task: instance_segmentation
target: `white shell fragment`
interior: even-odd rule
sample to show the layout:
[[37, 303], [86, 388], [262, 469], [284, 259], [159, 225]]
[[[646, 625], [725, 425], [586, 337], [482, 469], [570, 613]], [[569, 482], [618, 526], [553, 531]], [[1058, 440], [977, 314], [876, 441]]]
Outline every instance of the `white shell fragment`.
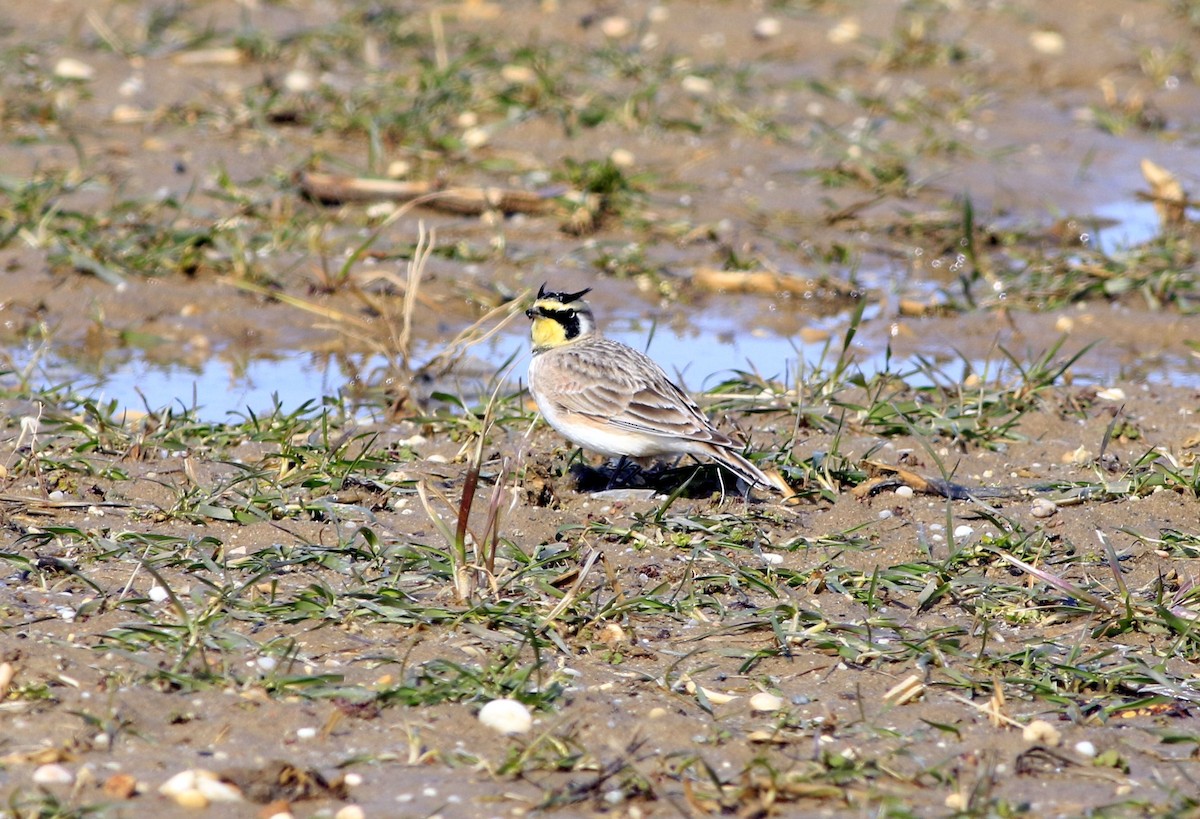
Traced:
[[54, 69], [54, 75], [62, 79], [84, 81], [92, 80], [96, 72], [92, 66], [77, 59], [68, 57], [64, 57], [57, 62]]
[[532, 728], [532, 716], [528, 708], [517, 700], [506, 698], [501, 698], [488, 702], [480, 711], [478, 717], [482, 724], [500, 733], [508, 735], [526, 733]]
[[70, 785], [74, 783], [75, 778], [71, 771], [59, 764], [44, 764], [37, 768], [32, 775], [33, 783], [40, 785]]
[[783, 699], [776, 695], [766, 692], [761, 692], [752, 696], [748, 702], [752, 710], [758, 712], [775, 712], [781, 710], [783, 706]]
[[187, 807], [202, 807], [219, 802], [242, 802], [242, 794], [237, 787], [219, 779], [215, 773], [204, 769], [189, 769], [177, 773], [159, 787], [159, 793], [172, 799], [179, 805]]

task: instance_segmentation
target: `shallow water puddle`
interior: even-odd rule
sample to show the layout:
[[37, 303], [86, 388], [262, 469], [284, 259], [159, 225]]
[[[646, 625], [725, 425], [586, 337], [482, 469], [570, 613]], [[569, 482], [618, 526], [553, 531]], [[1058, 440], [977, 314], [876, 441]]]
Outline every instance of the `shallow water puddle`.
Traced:
[[[249, 413], [265, 414], [277, 405], [286, 412], [344, 394], [351, 405], [361, 374], [383, 372], [384, 360], [356, 355], [355, 362], [309, 351], [290, 351], [268, 358], [230, 361], [215, 355], [198, 366], [153, 362], [134, 350], [106, 367], [83, 369], [78, 363], [51, 355], [38, 362], [29, 380], [33, 388], [72, 384], [78, 394], [102, 403], [116, 401], [119, 407], [139, 411], [169, 407], [195, 409], [200, 420], [214, 422]], [[836, 364], [851, 317], [850, 311], [804, 321], [806, 328], [827, 337], [810, 343], [768, 328], [752, 329], [745, 309], [762, 309], [763, 302], [751, 301], [695, 312], [683, 326], [659, 324], [642, 316], [618, 316], [605, 323], [605, 333], [649, 354], [691, 391], [711, 390], [742, 372], [789, 384], [817, 370], [830, 371]], [[1016, 368], [986, 335], [975, 332], [979, 316], [961, 315], [935, 323], [907, 322], [907, 336], [896, 337], [898, 323], [885, 319], [882, 306], [871, 304], [849, 350], [851, 369], [868, 377], [889, 368], [915, 387], [957, 382], [974, 372], [990, 382], [1016, 379]], [[1183, 349], [1153, 349], [1133, 343], [1121, 349], [1107, 342], [1090, 351], [1070, 369], [1075, 383], [1108, 386], [1121, 381], [1200, 388], [1200, 361]], [[442, 383], [424, 385], [424, 392], [442, 391], [472, 401], [488, 393], [495, 373], [510, 360], [509, 381], [523, 381], [528, 360], [528, 342], [523, 324], [469, 350], [467, 360]], [[1044, 327], [1004, 346], [1019, 360], [1032, 360], [1059, 337], [1048, 317]], [[1067, 340], [1059, 355], [1063, 359], [1089, 343], [1083, 338]], [[432, 357], [438, 350], [427, 342], [415, 358], [419, 362]], [[32, 350], [14, 362], [23, 367], [33, 358]]]

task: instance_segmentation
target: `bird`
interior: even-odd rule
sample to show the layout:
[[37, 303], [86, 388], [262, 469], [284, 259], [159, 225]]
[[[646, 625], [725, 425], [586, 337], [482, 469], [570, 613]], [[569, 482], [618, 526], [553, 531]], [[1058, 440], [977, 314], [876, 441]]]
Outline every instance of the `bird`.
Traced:
[[630, 346], [604, 336], [597, 327], [592, 309], [583, 299], [592, 288], [573, 293], [548, 291], [544, 283], [526, 314], [531, 320], [532, 354], [528, 372], [528, 388], [543, 418], [560, 434], [585, 449], [613, 458], [640, 460], [663, 455], [689, 455], [711, 459], [747, 483], [790, 496], [793, 492], [779, 473], [767, 474], [743, 455], [744, 443], [718, 430], [682, 388], [678, 386], [652, 358]]

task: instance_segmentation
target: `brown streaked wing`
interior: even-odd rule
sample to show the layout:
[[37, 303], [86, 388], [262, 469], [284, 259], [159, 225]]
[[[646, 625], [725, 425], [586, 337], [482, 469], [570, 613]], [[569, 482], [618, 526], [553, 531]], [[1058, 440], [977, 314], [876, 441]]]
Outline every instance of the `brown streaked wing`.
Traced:
[[651, 359], [634, 349], [607, 339], [597, 339], [578, 347], [555, 350], [555, 403], [566, 410], [588, 416], [629, 430], [706, 442], [722, 447], [735, 446], [733, 441], [715, 429], [691, 399], [671, 381], [664, 371]]

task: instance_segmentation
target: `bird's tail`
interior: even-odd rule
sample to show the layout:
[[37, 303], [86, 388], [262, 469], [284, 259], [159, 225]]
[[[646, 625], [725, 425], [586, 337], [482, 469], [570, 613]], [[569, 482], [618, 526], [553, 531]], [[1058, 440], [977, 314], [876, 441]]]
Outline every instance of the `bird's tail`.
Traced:
[[763, 470], [740, 453], [732, 449], [713, 447], [711, 455], [717, 462], [736, 474], [740, 478], [750, 485], [759, 487], [782, 494], [786, 498], [793, 496], [795, 492], [777, 470], [773, 469]]

